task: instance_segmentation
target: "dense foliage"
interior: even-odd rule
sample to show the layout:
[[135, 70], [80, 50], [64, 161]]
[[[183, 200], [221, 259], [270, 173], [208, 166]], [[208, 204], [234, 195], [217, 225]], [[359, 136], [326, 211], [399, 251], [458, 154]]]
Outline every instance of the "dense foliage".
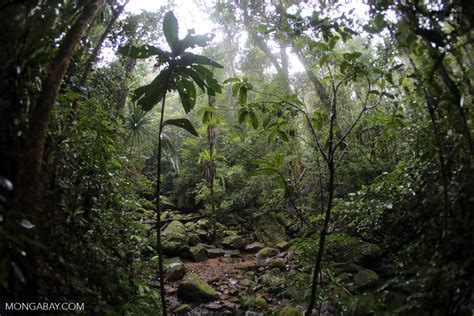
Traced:
[[[369, 315], [472, 315], [474, 300], [474, 244], [473, 35], [474, 7], [470, 1], [369, 1], [364, 16], [344, 1], [195, 1], [215, 27], [214, 34], [197, 34], [179, 19], [184, 1], [171, 1], [156, 12], [126, 13], [127, 0], [60, 1], [4, 1], [0, 5], [0, 60], [0, 302], [85, 302], [86, 314], [153, 315], [170, 312], [176, 307], [165, 281], [165, 269], [174, 256], [193, 258], [196, 247], [228, 247], [228, 237], [244, 236], [242, 243], [260, 242], [284, 252], [283, 276], [256, 273], [246, 279], [247, 287], [238, 293], [240, 308], [281, 315], [318, 314]], [[186, 245], [177, 246], [169, 231], [177, 225], [186, 232]], [[267, 265], [275, 269], [278, 258]]]

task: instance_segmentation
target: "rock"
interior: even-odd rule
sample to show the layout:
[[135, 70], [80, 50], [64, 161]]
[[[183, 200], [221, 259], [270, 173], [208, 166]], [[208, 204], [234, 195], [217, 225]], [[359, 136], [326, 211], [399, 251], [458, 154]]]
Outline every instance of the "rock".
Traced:
[[343, 233], [336, 234], [327, 236], [325, 256], [325, 261], [344, 262], [351, 262], [365, 266], [372, 266], [382, 257], [382, 250], [377, 245], [368, 243]]
[[161, 213], [160, 218], [161, 221], [165, 221], [170, 216], [170, 212], [166, 211], [165, 211]]
[[244, 250], [249, 253], [256, 253], [265, 247], [266, 246], [262, 243], [258, 242], [254, 242], [245, 246]]
[[245, 262], [241, 262], [234, 265], [234, 268], [237, 269], [246, 271], [254, 269], [256, 267], [256, 263], [251, 261], [247, 261]]
[[276, 246], [276, 247], [282, 251], [284, 251], [288, 249], [290, 245], [289, 242], [285, 241], [281, 241], [283, 242], [280, 242], [274, 245]]
[[244, 247], [244, 242], [242, 238], [240, 236], [236, 235], [234, 236], [229, 236], [225, 237], [223, 241], [223, 245], [229, 248], [238, 249], [240, 249]]
[[255, 303], [254, 303], [256, 308], [262, 310], [267, 309], [268, 307], [267, 301], [264, 298], [260, 297], [256, 297], [255, 299]]
[[204, 303], [216, 300], [219, 298], [219, 294], [210, 286], [196, 274], [191, 272], [186, 274], [181, 284], [179, 285], [177, 294], [179, 299], [188, 302]]
[[193, 260], [196, 262], [206, 261], [208, 259], [207, 255], [206, 246], [203, 244], [198, 244], [198, 245], [190, 247], [189, 251], [190, 251], [191, 256], [192, 260]]
[[188, 244], [192, 246], [194, 246], [202, 242], [202, 241], [198, 234], [192, 232], [188, 234]]
[[283, 279], [276, 275], [269, 273], [267, 273], [263, 275], [261, 279], [261, 282], [269, 287], [272, 291], [277, 292], [280, 287], [280, 286], [282, 283]]
[[188, 238], [186, 230], [184, 226], [180, 221], [174, 220], [165, 229], [162, 234], [162, 249], [165, 254], [174, 255], [180, 254], [184, 250], [187, 248], [187, 238]]
[[225, 253], [224, 249], [220, 248], [209, 248], [211, 249], [207, 249], [207, 255], [210, 259], [211, 258], [221, 257], [225, 255]]
[[257, 257], [262, 258], [274, 257], [275, 256], [279, 253], [277, 249], [269, 247], [266, 247], [257, 252]]
[[165, 277], [167, 280], [172, 282], [177, 281], [183, 278], [186, 272], [184, 263], [178, 258], [171, 258], [173, 259], [166, 260], [164, 264], [164, 271]]
[[229, 251], [229, 253], [227, 254], [231, 255], [229, 256], [233, 258], [240, 257], [240, 251], [236, 249], [234, 250]]
[[355, 274], [353, 280], [354, 290], [358, 291], [362, 291], [373, 288], [378, 284], [379, 278], [377, 274], [373, 271], [368, 269], [364, 269]]
[[209, 221], [210, 220], [205, 219], [201, 219], [197, 221], [196, 224], [198, 228], [198, 229], [202, 229], [208, 231], [212, 230], [211, 229], [211, 225]]
[[201, 240], [208, 241], [210, 241], [210, 233], [207, 231], [203, 229], [196, 229], [195, 232]]
[[295, 307], [287, 306], [285, 306], [279, 311], [277, 315], [280, 316], [303, 316], [303, 314], [300, 310]]
[[259, 215], [255, 217], [254, 224], [255, 234], [257, 239], [267, 245], [274, 245], [280, 242], [288, 240], [288, 237], [285, 232], [285, 228], [277, 219], [273, 214], [267, 212]]
[[190, 309], [190, 305], [186, 304], [182, 304], [180, 305], [173, 311], [177, 314], [188, 312]]
[[284, 271], [286, 269], [286, 265], [284, 260], [280, 258], [278, 258], [276, 259], [271, 261], [268, 268], [275, 269], [275, 268], [281, 271]]

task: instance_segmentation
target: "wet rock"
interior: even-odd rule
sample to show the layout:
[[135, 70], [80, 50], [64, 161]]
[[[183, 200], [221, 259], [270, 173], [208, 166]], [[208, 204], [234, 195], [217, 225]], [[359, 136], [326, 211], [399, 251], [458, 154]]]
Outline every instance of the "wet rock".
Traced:
[[183, 278], [185, 274], [186, 271], [184, 263], [178, 258], [173, 258], [165, 261], [164, 267], [164, 271], [165, 277], [167, 280], [172, 282], [177, 281]]
[[190, 305], [186, 304], [182, 304], [180, 305], [173, 311], [177, 314], [184, 313], [188, 312], [191, 308], [190, 309]]
[[276, 259], [271, 261], [268, 268], [275, 269], [275, 268], [281, 271], [285, 270], [286, 268], [285, 261], [283, 259], [279, 258]]
[[285, 241], [281, 241], [283, 242], [280, 242], [274, 245], [280, 250], [283, 251], [287, 250], [290, 246], [289, 242]]
[[223, 309], [224, 306], [217, 303], [212, 303], [205, 305], [205, 308], [209, 310], [216, 311]]
[[203, 244], [198, 244], [198, 245], [190, 247], [189, 251], [190, 251], [191, 256], [192, 260], [193, 260], [196, 262], [206, 261], [208, 259], [207, 255], [206, 246]]
[[184, 226], [180, 221], [174, 220], [165, 229], [162, 234], [162, 248], [164, 253], [171, 255], [176, 255], [180, 253], [187, 248], [187, 238], [188, 238], [186, 230]]
[[303, 316], [303, 314], [300, 310], [295, 307], [287, 306], [286, 306], [281, 309], [280, 310], [277, 315], [280, 316]]
[[186, 274], [181, 284], [179, 285], [177, 294], [179, 299], [187, 302], [191, 302], [204, 303], [213, 301], [218, 299], [219, 297], [218, 293], [210, 286], [196, 274], [191, 272]]
[[207, 255], [210, 259], [211, 258], [221, 257], [225, 255], [225, 253], [224, 249], [220, 248], [208, 248], [207, 251]]
[[257, 252], [257, 257], [262, 258], [274, 257], [274, 256], [278, 255], [279, 251], [277, 249], [270, 247], [266, 247]]
[[254, 242], [245, 246], [244, 251], [248, 252], [249, 253], [256, 253], [265, 247], [265, 245], [263, 243], [259, 242]]
[[240, 249], [244, 247], [244, 242], [242, 238], [240, 236], [236, 235], [234, 236], [228, 236], [223, 239], [223, 242], [222, 242], [225, 247], [236, 249]]
[[379, 276], [373, 271], [368, 269], [364, 269], [355, 274], [353, 280], [354, 290], [358, 291], [362, 291], [373, 288], [376, 286], [379, 280]]

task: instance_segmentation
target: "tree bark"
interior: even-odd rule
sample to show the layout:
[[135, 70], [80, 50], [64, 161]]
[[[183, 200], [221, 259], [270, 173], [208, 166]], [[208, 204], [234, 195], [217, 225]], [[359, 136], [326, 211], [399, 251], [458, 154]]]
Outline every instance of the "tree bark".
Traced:
[[105, 0], [95, 0], [90, 2], [83, 9], [81, 13], [67, 33], [55, 56], [51, 62], [47, 75], [42, 84], [42, 89], [38, 98], [36, 104], [29, 117], [29, 128], [25, 134], [25, 141], [20, 160], [18, 172], [15, 185], [14, 208], [26, 214], [31, 215], [33, 220], [36, 219], [38, 198], [37, 193], [39, 185], [39, 180], [45, 140], [50, 119], [53, 107], [56, 100], [60, 85], [69, 66], [74, 53], [75, 48], [90, 23], [98, 13], [105, 3]]

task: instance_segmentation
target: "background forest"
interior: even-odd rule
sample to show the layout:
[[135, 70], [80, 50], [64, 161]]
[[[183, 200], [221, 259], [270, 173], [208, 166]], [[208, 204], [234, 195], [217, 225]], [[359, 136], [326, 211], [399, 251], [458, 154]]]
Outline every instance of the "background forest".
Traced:
[[[0, 314], [8, 302], [84, 302], [86, 310], [62, 312], [107, 315], [458, 315], [474, 315], [474, 195], [473, 86], [474, 2], [466, 0], [428, 1], [371, 0], [365, 3], [332, 0], [230, 1], [164, 1], [158, 11], [135, 13], [126, 10], [135, 0], [1, 0], [0, 5], [0, 287]], [[214, 27], [212, 34], [199, 34], [186, 16], [179, 15], [187, 5], [196, 8], [194, 18]], [[6, 311], [5, 315], [30, 314], [24, 311]]]

